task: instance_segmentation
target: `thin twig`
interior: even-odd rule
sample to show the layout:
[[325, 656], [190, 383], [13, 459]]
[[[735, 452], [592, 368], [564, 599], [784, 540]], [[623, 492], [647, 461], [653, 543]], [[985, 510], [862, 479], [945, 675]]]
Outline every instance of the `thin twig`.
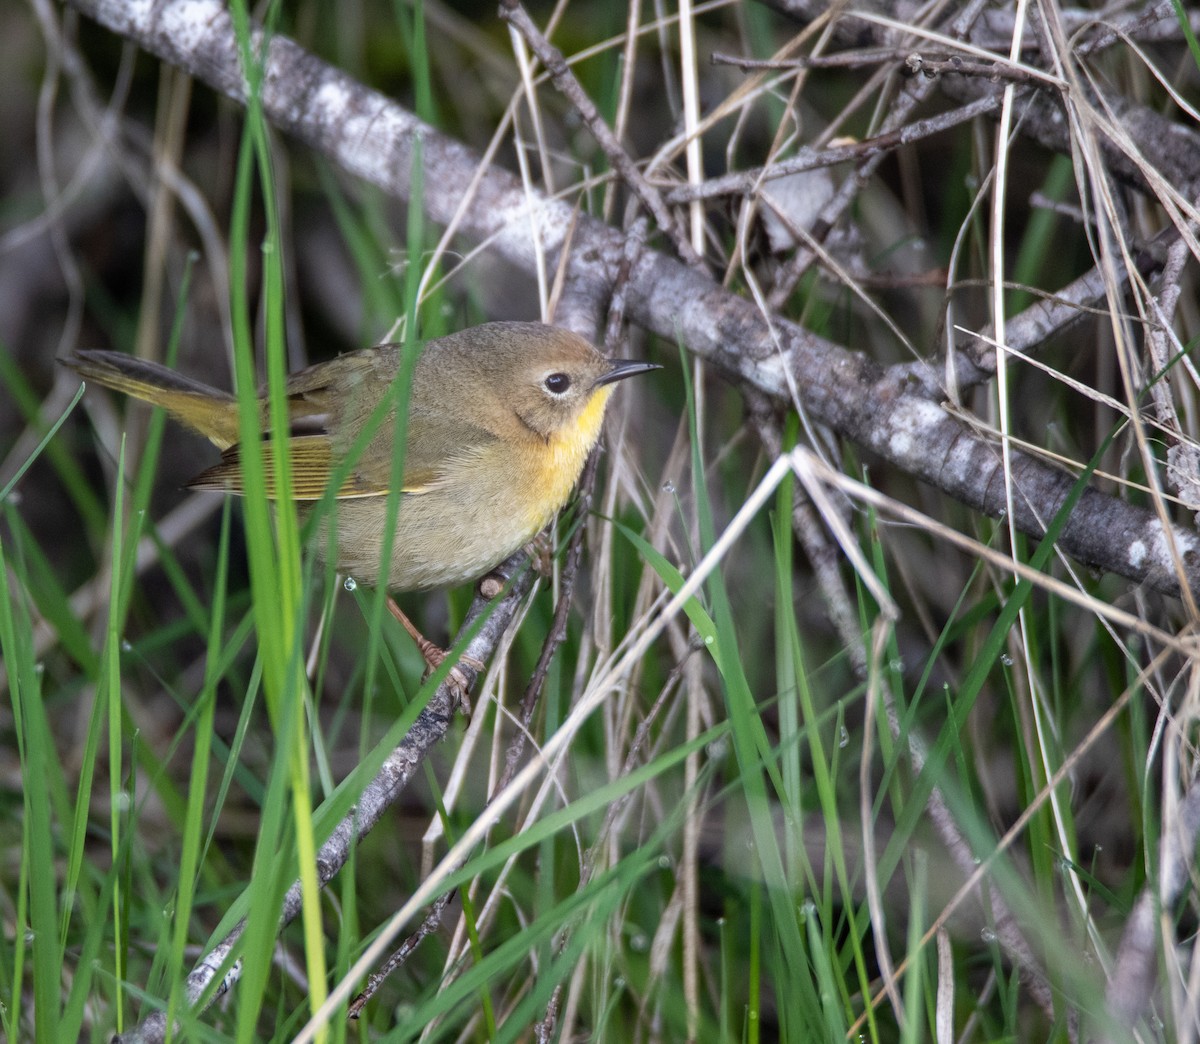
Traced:
[[748, 71], [786, 71], [811, 68], [849, 68], [872, 67], [891, 62], [900, 62], [909, 75], [922, 75], [930, 78], [950, 74], [984, 78], [997, 82], [1004, 80], [1025, 84], [1046, 85], [1045, 79], [1005, 61], [987, 62], [973, 61], [954, 54], [944, 58], [928, 58], [910, 49], [873, 48], [865, 50], [828, 55], [801, 55], [784, 60], [755, 59], [715, 52], [711, 56], [714, 64], [726, 64]]
[[995, 83], [1006, 81], [1022, 84], [1045, 85], [1045, 81], [1027, 71], [1002, 62], [989, 63], [970, 61], [957, 56], [941, 59], [932, 59], [915, 52], [905, 59], [904, 66], [906, 73], [917, 75], [932, 79], [949, 74], [983, 78]]
[[500, 13], [524, 38], [545, 67], [556, 87], [575, 108], [616, 171], [654, 217], [659, 226], [670, 237], [682, 259], [691, 266], [702, 267], [702, 262], [668, 208], [660, 193], [646, 181], [572, 73], [561, 52], [549, 43], [517, 0], [502, 0]]
[[960, 124], [990, 113], [999, 107], [1000, 99], [997, 94], [972, 101], [964, 106], [872, 136], [861, 141], [819, 148], [801, 146], [794, 156], [770, 164], [709, 179], [695, 185], [681, 185], [668, 191], [664, 198], [669, 204], [676, 205], [694, 200], [746, 194], [756, 190], [764, 183], [795, 174], [861, 160], [890, 152], [928, 137], [942, 133]]
[[616, 274], [605, 326], [604, 347], [608, 354], [615, 355], [624, 324], [630, 276], [634, 266], [644, 247], [647, 228], [647, 220], [642, 216], [631, 223], [627, 233], [626, 247]]
[[420, 925], [387, 960], [380, 966], [379, 970], [371, 975], [363, 989], [348, 1006], [348, 1017], [355, 1020], [361, 1016], [362, 1010], [393, 971], [400, 967], [419, 946], [422, 941], [440, 928], [442, 917], [446, 908], [458, 891], [452, 889], [438, 898], [430, 907], [430, 911]]
[[1179, 418], [1175, 401], [1186, 401], [1186, 396], [1174, 392], [1180, 373], [1172, 364], [1174, 358], [1183, 355], [1185, 350], [1171, 334], [1182, 287], [1183, 272], [1191, 256], [1186, 243], [1181, 237], [1170, 249], [1161, 276], [1161, 291], [1151, 305], [1157, 313], [1157, 322], [1147, 325], [1147, 341], [1152, 371], [1157, 377], [1150, 382], [1149, 391], [1159, 426], [1171, 433], [1171, 443], [1167, 449], [1166, 481], [1170, 490], [1178, 495], [1194, 510], [1200, 508], [1200, 453], [1193, 436], [1189, 436], [1187, 427]]
[[728, 65], [746, 71], [790, 71], [813, 68], [860, 68], [905, 60], [909, 52], [888, 48], [874, 48], [860, 51], [846, 51], [831, 55], [800, 55], [784, 59], [754, 59], [743, 56], [714, 51], [709, 57], [713, 65]]

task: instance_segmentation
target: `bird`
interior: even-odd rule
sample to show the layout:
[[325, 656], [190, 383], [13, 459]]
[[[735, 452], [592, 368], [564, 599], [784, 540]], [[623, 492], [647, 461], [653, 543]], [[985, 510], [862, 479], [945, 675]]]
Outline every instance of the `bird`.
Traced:
[[[315, 555], [361, 584], [387, 587], [389, 608], [413, 637], [431, 669], [443, 662], [446, 652], [420, 634], [390, 597], [391, 592], [431, 590], [477, 580], [532, 540], [567, 502], [598, 439], [609, 398], [617, 382], [661, 367], [647, 361], [610, 359], [573, 331], [537, 322], [489, 322], [414, 346], [387, 343], [346, 353], [290, 374], [286, 381], [290, 488], [282, 492], [297, 502], [302, 518], [324, 498], [335, 475], [340, 476], [332, 511], [321, 514], [312, 543]], [[157, 363], [115, 351], [79, 350], [61, 361], [84, 379], [153, 404], [221, 449], [221, 461], [186, 482], [188, 489], [245, 493], [238, 398]], [[382, 560], [396, 440], [396, 413], [392, 390], [407, 349], [420, 351], [412, 370], [402, 479], [390, 556]], [[267, 496], [277, 499], [266, 387], [258, 391]], [[387, 414], [363, 440], [374, 414]], [[455, 680], [465, 699], [466, 686], [461, 675]]]

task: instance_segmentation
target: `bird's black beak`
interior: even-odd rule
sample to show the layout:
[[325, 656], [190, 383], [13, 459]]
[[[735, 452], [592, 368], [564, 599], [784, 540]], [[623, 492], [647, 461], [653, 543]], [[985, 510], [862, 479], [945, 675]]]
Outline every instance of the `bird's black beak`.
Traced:
[[635, 375], [663, 368], [658, 364], [634, 360], [613, 360], [609, 371], [597, 379], [595, 383], [596, 387], [616, 382]]

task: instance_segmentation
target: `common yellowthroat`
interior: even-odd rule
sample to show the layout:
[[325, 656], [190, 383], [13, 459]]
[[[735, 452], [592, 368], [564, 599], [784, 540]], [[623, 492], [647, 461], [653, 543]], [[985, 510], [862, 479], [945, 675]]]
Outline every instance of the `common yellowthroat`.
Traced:
[[[379, 426], [336, 493], [335, 519], [320, 522], [313, 550], [324, 559], [330, 544], [328, 526], [334, 524], [335, 568], [361, 582], [404, 592], [453, 585], [478, 578], [531, 540], [565, 504], [600, 433], [605, 408], [615, 382], [659, 367], [653, 363], [609, 360], [576, 333], [538, 323], [498, 322], [482, 325], [424, 343], [415, 366], [409, 400], [402, 491], [389, 563], [380, 562], [395, 438], [394, 409]], [[402, 345], [386, 344], [341, 355], [290, 375], [286, 384], [293, 500], [311, 504], [321, 499], [332, 477], [391, 388], [400, 368]], [[222, 449], [222, 461], [187, 483], [190, 488], [244, 493], [237, 398], [157, 364], [118, 352], [82, 351], [63, 361], [84, 378], [157, 405]], [[264, 430], [267, 426], [266, 389], [258, 393]], [[269, 461], [270, 441], [262, 447]]]

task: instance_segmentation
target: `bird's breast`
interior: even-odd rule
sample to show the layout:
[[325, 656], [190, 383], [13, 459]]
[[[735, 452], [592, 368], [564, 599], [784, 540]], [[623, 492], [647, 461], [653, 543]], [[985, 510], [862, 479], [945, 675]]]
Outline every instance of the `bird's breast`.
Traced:
[[[370, 585], [383, 581], [394, 590], [411, 590], [458, 584], [478, 577], [522, 547], [545, 526], [568, 499], [600, 434], [609, 388], [599, 389], [573, 423], [546, 439], [534, 438], [517, 442], [496, 440], [462, 455], [421, 492], [404, 495], [398, 505], [390, 564], [386, 577], [381, 576], [380, 546], [386, 515], [387, 497], [344, 499], [336, 504], [336, 560], [339, 569]], [[318, 533], [317, 552], [325, 558], [330, 537], [327, 523]]]
[[[598, 388], [575, 421], [554, 434], [534, 452], [538, 464], [528, 470], [532, 481], [529, 495], [530, 523], [536, 531], [541, 529], [566, 502], [578, 480], [588, 456], [597, 443], [601, 432], [607, 401], [613, 389], [607, 386]], [[531, 516], [540, 512], [537, 518]]]

